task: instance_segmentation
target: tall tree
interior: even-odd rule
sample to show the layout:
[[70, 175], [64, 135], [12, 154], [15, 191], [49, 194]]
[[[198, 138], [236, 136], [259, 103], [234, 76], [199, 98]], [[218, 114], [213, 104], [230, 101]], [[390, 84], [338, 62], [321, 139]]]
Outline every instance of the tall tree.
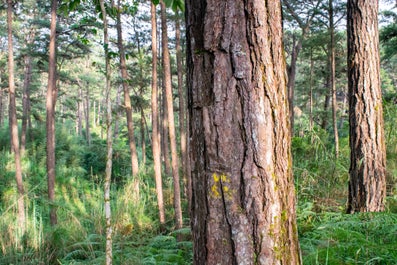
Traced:
[[335, 55], [335, 32], [334, 13], [333, 0], [328, 0], [329, 29], [330, 41], [328, 50], [330, 65], [330, 88], [332, 99], [332, 116], [334, 136], [335, 145], [334, 143], [335, 153], [335, 157], [338, 158], [339, 154], [339, 139], [337, 121], [337, 100], [336, 95], [337, 97], [336, 88], [336, 71], [335, 66], [336, 68]]
[[138, 158], [136, 147], [136, 142], [134, 134], [134, 128], [132, 116], [132, 109], [130, 96], [129, 89], [127, 81], [128, 81], [128, 76], [126, 62], [125, 52], [124, 48], [122, 35], [121, 16], [121, 5], [120, 0], [117, 0], [117, 6], [118, 10], [116, 19], [117, 37], [118, 41], [117, 42], [119, 52], [120, 68], [121, 75], [122, 79], [122, 84], [124, 96], [124, 105], [126, 113], [129, 144], [131, 159], [132, 175], [135, 179], [137, 177], [139, 169]]
[[186, 2], [187, 14], [187, 53], [191, 148], [192, 178], [192, 206], [191, 223], [194, 245], [194, 264], [301, 264], [300, 258], [296, 225], [295, 200], [290, 146], [291, 141], [285, 72], [286, 68], [283, 49], [282, 38], [281, 6], [280, 1], [266, 0], [261, 1], [189, 0]]
[[183, 87], [183, 68], [182, 61], [181, 34], [181, 29], [179, 13], [178, 10], [175, 15], [175, 37], [176, 41], [175, 45], [176, 50], [177, 70], [178, 84], [179, 106], [179, 126], [180, 134], [181, 156], [181, 162], [184, 184], [184, 193], [188, 194], [189, 190], [188, 185], [188, 175], [186, 166], [188, 162], [187, 149], [186, 121], [185, 100], [185, 95]]
[[104, 0], [100, 0], [99, 3], [103, 21], [103, 42], [105, 58], [105, 77], [106, 81], [105, 86], [105, 93], [106, 115], [106, 136], [107, 146], [106, 167], [105, 171], [104, 194], [104, 209], [105, 213], [106, 233], [106, 255], [105, 261], [106, 265], [111, 265], [113, 260], [112, 245], [112, 233], [111, 214], [110, 195], [110, 191], [112, 172], [113, 141], [112, 124], [112, 115], [111, 92], [111, 70], [110, 66], [109, 43], [108, 28], [107, 13], [105, 5]]
[[158, 100], [157, 67], [157, 29], [156, 10], [156, 6], [151, 2], [151, 24], [152, 59], [152, 81], [151, 86], [152, 90], [151, 95], [152, 125], [152, 147], [154, 168], [156, 188], [157, 200], [159, 212], [159, 216], [160, 226], [162, 230], [165, 223], [165, 212], [163, 198], [163, 193], [161, 171], [161, 159], [160, 142], [159, 125], [158, 104]]
[[378, 24], [378, 1], [348, 0], [347, 7], [348, 61], [348, 84], [351, 162], [349, 176], [349, 194], [347, 211], [351, 213], [380, 211], [384, 210], [384, 204], [386, 193], [386, 175], [385, 168], [386, 164], [383, 113], [380, 79], [379, 41]]
[[[308, 4], [307, 1], [295, 0], [284, 0], [282, 1], [286, 8], [285, 9], [291, 18], [290, 19], [296, 22], [301, 31], [297, 37], [294, 33], [292, 45], [290, 53], [290, 61], [287, 69], [288, 75], [288, 81], [287, 85], [288, 89], [288, 95], [290, 116], [291, 132], [292, 136], [294, 132], [294, 102], [295, 84], [297, 68], [297, 63], [299, 54], [302, 48], [302, 43], [309, 33], [312, 22], [318, 12], [318, 8], [323, 0], [311, 1]], [[306, 6], [305, 10], [302, 17], [300, 10], [302, 9], [302, 6]]]
[[178, 161], [176, 142], [175, 125], [174, 118], [172, 85], [171, 82], [171, 70], [169, 53], [168, 42], [167, 20], [166, 17], [166, 6], [163, 0], [160, 1], [161, 9], [161, 20], [162, 44], [163, 66], [163, 75], [165, 91], [165, 109], [167, 110], [167, 114], [169, 131], [169, 136], [171, 151], [171, 161], [173, 181], [174, 195], [174, 200], [175, 220], [177, 229], [182, 228], [183, 224], [181, 203], [179, 170]]
[[11, 139], [12, 151], [14, 155], [15, 167], [15, 175], [18, 193], [18, 199], [17, 203], [18, 207], [18, 223], [21, 233], [24, 234], [26, 224], [24, 200], [24, 191], [22, 173], [20, 153], [18, 126], [16, 110], [16, 104], [14, 72], [13, 37], [13, 0], [7, 0], [7, 21], [8, 43], [8, 62], [9, 84], [9, 124], [11, 132]]
[[47, 140], [46, 144], [47, 148], [46, 152], [47, 156], [47, 171], [48, 193], [50, 204], [50, 221], [51, 225], [57, 224], [57, 220], [56, 207], [54, 206], [55, 196], [55, 180], [56, 174], [55, 169], [56, 165], [55, 154], [55, 107], [57, 95], [56, 78], [56, 39], [57, 11], [58, 0], [52, 0], [51, 5], [50, 39], [49, 50], [49, 58], [48, 81], [46, 100], [46, 126]]

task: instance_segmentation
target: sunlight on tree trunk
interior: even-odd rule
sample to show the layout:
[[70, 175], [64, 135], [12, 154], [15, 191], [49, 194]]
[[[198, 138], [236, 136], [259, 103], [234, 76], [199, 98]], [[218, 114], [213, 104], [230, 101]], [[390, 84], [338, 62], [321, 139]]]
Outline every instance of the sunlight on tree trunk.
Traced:
[[171, 151], [171, 161], [173, 181], [174, 194], [174, 207], [175, 215], [176, 229], [182, 228], [183, 224], [181, 204], [180, 189], [180, 184], [178, 160], [176, 141], [175, 127], [173, 105], [173, 97], [171, 79], [171, 71], [169, 54], [166, 15], [166, 8], [165, 4], [163, 0], [160, 1], [161, 9], [161, 18], [162, 40], [163, 68], [163, 73], [165, 92], [165, 96], [166, 101], [165, 109], [167, 109], [168, 124], [169, 130], [169, 136]]
[[156, 188], [157, 201], [159, 212], [160, 229], [163, 230], [165, 223], [165, 212], [163, 198], [163, 189], [161, 173], [161, 161], [160, 140], [160, 136], [158, 126], [159, 122], [158, 107], [158, 95], [157, 72], [157, 33], [156, 6], [151, 2], [151, 26], [152, 56], [152, 81], [151, 86], [152, 90], [151, 97], [152, 123], [152, 147], [154, 168]]
[[17, 186], [18, 194], [17, 206], [18, 210], [18, 232], [20, 232], [20, 236], [24, 235], [26, 228], [26, 222], [24, 200], [24, 189], [23, 184], [21, 163], [18, 130], [18, 125], [16, 111], [15, 83], [14, 78], [14, 62], [12, 33], [13, 21], [12, 15], [13, 15], [13, 0], [7, 0], [7, 19], [8, 41], [8, 62], [9, 84], [9, 124], [11, 132], [11, 140], [12, 152], [14, 153], [15, 171], [15, 177]]
[[117, 9], [118, 7], [116, 24], [117, 30], [117, 41], [119, 53], [120, 67], [121, 74], [122, 80], [122, 84], [124, 95], [124, 106], [126, 111], [127, 123], [128, 135], [130, 151], [132, 172], [132, 175], [134, 183], [134, 195], [136, 199], [139, 199], [139, 179], [138, 174], [139, 170], [138, 157], [136, 147], [136, 142], [134, 134], [134, 128], [132, 116], [132, 108], [131, 104], [130, 93], [127, 81], [128, 77], [126, 62], [125, 53], [123, 43], [121, 21], [121, 4], [119, 0], [117, 2]]
[[47, 148], [47, 170], [48, 190], [48, 194], [50, 206], [50, 222], [53, 227], [57, 223], [57, 217], [55, 204], [55, 179], [56, 175], [55, 146], [55, 107], [57, 95], [56, 78], [57, 78], [56, 67], [56, 42], [57, 8], [58, 0], [52, 0], [51, 11], [50, 37], [49, 52], [49, 62], [48, 83], [46, 99], [46, 112]]
[[106, 112], [106, 134], [107, 146], [106, 167], [105, 171], [104, 192], [104, 206], [106, 229], [106, 265], [111, 265], [113, 260], [112, 245], [112, 229], [111, 214], [110, 195], [110, 191], [112, 171], [112, 165], [113, 145], [112, 138], [113, 140], [112, 125], [112, 117], [111, 94], [111, 75], [109, 51], [108, 29], [107, 16], [106, 10], [104, 4], [104, 0], [99, 0], [103, 21], [103, 33], [105, 60], [105, 67], [106, 83], [105, 90]]

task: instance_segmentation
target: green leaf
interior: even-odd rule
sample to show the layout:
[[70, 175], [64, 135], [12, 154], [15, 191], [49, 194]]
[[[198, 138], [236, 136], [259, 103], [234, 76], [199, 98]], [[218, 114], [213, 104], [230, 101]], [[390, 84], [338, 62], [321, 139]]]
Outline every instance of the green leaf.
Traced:
[[158, 0], [152, 0], [152, 1], [154, 5], [158, 5], [160, 1]]

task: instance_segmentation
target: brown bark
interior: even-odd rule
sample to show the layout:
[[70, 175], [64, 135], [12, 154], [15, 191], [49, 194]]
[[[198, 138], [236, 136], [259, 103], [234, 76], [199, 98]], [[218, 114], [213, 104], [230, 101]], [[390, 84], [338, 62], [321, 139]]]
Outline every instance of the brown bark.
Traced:
[[168, 113], [166, 99], [165, 94], [165, 90], [164, 81], [163, 84], [163, 88], [162, 93], [160, 99], [162, 105], [161, 106], [161, 138], [160, 136], [161, 142], [161, 148], [162, 156], [164, 164], [164, 172], [167, 176], [171, 175], [171, 166], [169, 154], [169, 140]]
[[173, 181], [174, 209], [176, 230], [182, 228], [183, 224], [181, 203], [179, 170], [177, 149], [173, 106], [172, 86], [171, 81], [171, 70], [168, 43], [167, 23], [166, 18], [166, 8], [165, 4], [163, 0], [160, 1], [161, 9], [161, 21], [162, 43], [163, 67], [163, 75], [165, 91], [166, 105], [168, 121], [169, 135], [171, 154], [171, 161]]
[[192, 209], [191, 222], [194, 244], [194, 264], [301, 264], [299, 253], [295, 212], [295, 199], [290, 146], [291, 141], [284, 55], [282, 41], [281, 8], [280, 1], [264, 0], [229, 1], [225, 0], [209, 1], [189, 0], [185, 3], [187, 7], [188, 83], [190, 122], [192, 177]]
[[335, 66], [335, 29], [333, 7], [333, 0], [329, 0], [329, 26], [330, 40], [329, 49], [330, 71], [330, 84], [332, 99], [332, 118], [333, 124], [334, 138], [335, 158], [339, 158], [339, 141], [337, 121], [337, 109], [338, 107], [336, 97], [336, 78], [335, 71], [336, 73]]
[[18, 194], [17, 209], [18, 207], [18, 228], [22, 235], [25, 233], [26, 219], [25, 215], [24, 196], [24, 192], [21, 163], [18, 130], [18, 126], [16, 110], [15, 82], [14, 79], [14, 64], [12, 34], [12, 28], [13, 4], [13, 0], [7, 0], [7, 21], [8, 43], [8, 63], [9, 85], [9, 124], [11, 132], [11, 149], [14, 155], [15, 169], [15, 177], [17, 186]]
[[158, 104], [157, 69], [157, 33], [156, 10], [156, 6], [151, 2], [151, 26], [152, 30], [151, 34], [152, 48], [152, 90], [151, 97], [152, 119], [152, 147], [154, 168], [156, 188], [157, 200], [158, 207], [159, 211], [159, 217], [161, 231], [164, 227], [165, 223], [165, 213], [163, 197], [163, 193], [161, 171], [161, 158], [159, 126]]
[[48, 194], [50, 205], [50, 222], [53, 227], [57, 223], [56, 207], [53, 205], [55, 201], [55, 181], [56, 175], [55, 168], [56, 164], [55, 157], [55, 107], [57, 94], [56, 79], [56, 32], [57, 16], [56, 12], [58, 3], [57, 0], [52, 0], [51, 9], [50, 37], [49, 52], [49, 61], [48, 84], [46, 98], [46, 120], [47, 140], [46, 144], [47, 146], [47, 174], [48, 190]]
[[180, 27], [180, 23], [179, 12], [176, 12], [175, 30], [176, 44], [176, 56], [177, 64], [178, 84], [179, 106], [179, 125], [180, 135], [181, 157], [181, 164], [183, 176], [182, 177], [184, 185], [184, 192], [185, 196], [189, 198], [191, 196], [187, 193], [189, 192], [188, 183], [188, 173], [186, 168], [186, 164], [188, 163], [187, 151], [186, 122], [185, 99], [185, 95], [183, 87], [183, 74], [182, 57], [181, 44]]
[[25, 71], [24, 75], [23, 92], [23, 110], [21, 134], [21, 151], [22, 155], [25, 151], [26, 147], [26, 137], [28, 129], [30, 112], [30, 88], [32, 72], [32, 63], [31, 56], [29, 55], [25, 55]]
[[[132, 109], [129, 91], [128, 82], [127, 84], [128, 77], [123, 40], [122, 35], [121, 20], [121, 16], [120, 12], [117, 12], [117, 25], [116, 23], [118, 40], [117, 42], [119, 51], [120, 67], [124, 97], [124, 105], [126, 113], [127, 121], [128, 136], [129, 140], [129, 145], [131, 156], [132, 175], [135, 179], [139, 171], [138, 157], [136, 147], [136, 142], [134, 134], [134, 128], [132, 116]], [[118, 8], [120, 8], [120, 0], [118, 0]]]
[[372, 212], [383, 211], [386, 193], [386, 167], [383, 112], [380, 82], [380, 69], [378, 27], [378, 1], [350, 0], [347, 3], [348, 61], [349, 114], [350, 130], [350, 141], [351, 157], [348, 204], [347, 211], [351, 213], [358, 212]]

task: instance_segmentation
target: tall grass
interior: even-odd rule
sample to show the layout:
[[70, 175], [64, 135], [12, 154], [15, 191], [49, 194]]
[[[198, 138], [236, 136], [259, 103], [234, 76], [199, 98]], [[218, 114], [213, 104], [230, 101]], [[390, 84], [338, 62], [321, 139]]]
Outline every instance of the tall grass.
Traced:
[[[16, 215], [17, 194], [12, 166], [12, 159], [8, 152], [6, 143], [0, 151], [0, 218], [0, 264], [102, 264], [105, 256], [105, 244], [103, 202], [103, 177], [95, 166], [101, 163], [100, 151], [102, 147], [100, 139], [93, 139], [99, 145], [87, 147], [82, 140], [58, 128], [57, 134], [57, 171], [56, 202], [59, 224], [54, 227], [49, 227], [49, 220], [45, 166], [45, 148], [39, 143], [44, 141], [44, 133], [39, 130], [35, 131], [35, 142], [29, 144], [23, 163], [24, 179], [26, 191], [25, 197], [27, 230], [25, 235], [18, 235]], [[114, 237], [114, 264], [149, 264], [152, 257], [158, 262], [164, 264], [186, 264], [190, 262], [192, 249], [190, 241], [176, 243], [176, 235], [170, 233], [160, 236], [159, 231], [153, 174], [150, 170], [139, 176], [139, 182], [134, 181], [126, 173], [125, 166], [128, 162], [123, 161], [124, 154], [120, 153], [114, 173], [117, 177], [112, 185], [112, 202]], [[118, 143], [115, 149], [119, 152], [126, 152], [122, 144]], [[167, 208], [170, 217], [173, 205], [168, 204]], [[171, 194], [169, 186], [165, 186], [166, 193]], [[172, 231], [173, 222], [169, 222], [169, 231]], [[86, 160], [88, 154], [95, 160]], [[8, 133], [5, 129], [0, 135]], [[88, 164], [93, 170], [87, 170]]]

